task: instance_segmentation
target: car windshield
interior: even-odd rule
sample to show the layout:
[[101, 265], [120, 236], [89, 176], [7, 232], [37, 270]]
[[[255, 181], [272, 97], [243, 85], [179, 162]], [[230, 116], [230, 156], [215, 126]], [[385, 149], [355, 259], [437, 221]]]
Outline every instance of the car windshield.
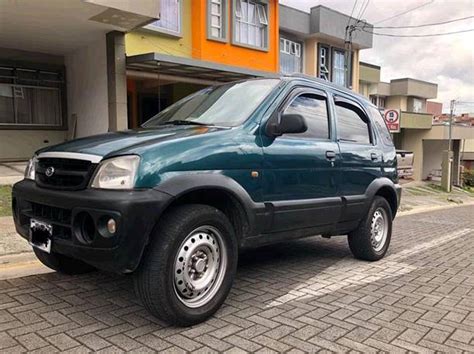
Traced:
[[204, 89], [186, 97], [165, 109], [144, 123], [141, 127], [148, 128], [167, 124], [184, 125], [199, 125], [236, 126], [244, 122], [265, 98], [278, 84], [281, 81], [277, 79], [258, 79], [246, 81], [226, 84], [219, 86], [215, 86]]

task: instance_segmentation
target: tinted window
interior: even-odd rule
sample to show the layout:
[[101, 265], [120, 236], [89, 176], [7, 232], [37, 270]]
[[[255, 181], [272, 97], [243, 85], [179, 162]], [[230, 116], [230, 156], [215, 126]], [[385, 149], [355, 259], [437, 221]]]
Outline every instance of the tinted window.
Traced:
[[[305, 118], [308, 129], [305, 133], [296, 134], [293, 136], [323, 139], [329, 139], [329, 129], [326, 98], [312, 94], [303, 94], [296, 97], [284, 111], [285, 114], [300, 114]], [[293, 135], [293, 134], [286, 134], [289, 135]]]
[[369, 110], [371, 114], [374, 123], [377, 130], [378, 131], [383, 144], [389, 146], [393, 146], [393, 142], [389, 131], [387, 127], [384, 119], [380, 111], [374, 107], [369, 107]]
[[343, 102], [336, 102], [337, 127], [338, 137], [339, 140], [364, 144], [370, 144], [370, 136], [368, 118], [356, 106]]

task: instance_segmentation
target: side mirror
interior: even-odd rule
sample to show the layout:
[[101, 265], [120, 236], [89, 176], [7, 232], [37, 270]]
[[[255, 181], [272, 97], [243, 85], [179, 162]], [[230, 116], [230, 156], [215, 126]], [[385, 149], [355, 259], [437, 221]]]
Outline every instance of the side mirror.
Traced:
[[280, 120], [279, 124], [275, 122], [272, 122], [267, 125], [266, 133], [270, 136], [280, 136], [284, 134], [292, 134], [303, 133], [307, 131], [307, 125], [305, 120], [303, 116], [299, 114], [283, 114], [280, 116]]

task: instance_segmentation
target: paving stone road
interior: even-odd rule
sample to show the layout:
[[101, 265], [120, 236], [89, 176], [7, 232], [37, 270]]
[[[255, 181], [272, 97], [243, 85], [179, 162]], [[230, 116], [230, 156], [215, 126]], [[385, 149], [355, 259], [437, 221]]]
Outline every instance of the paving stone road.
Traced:
[[344, 237], [328, 240], [317, 237], [249, 251], [241, 255], [237, 279], [230, 295], [222, 309], [206, 323], [189, 328], [172, 328], [150, 316], [133, 296], [131, 276], [120, 276], [99, 272], [83, 276], [65, 276], [54, 273], [0, 281], [0, 351], [7, 353], [25, 351], [117, 352], [124, 351], [147, 352], [164, 350], [172, 352], [271, 351], [311, 352], [323, 350], [346, 352], [353, 350], [366, 353], [378, 351], [395, 352], [474, 352], [474, 206], [399, 217], [396, 221], [389, 255], [381, 261], [374, 263], [353, 260]]

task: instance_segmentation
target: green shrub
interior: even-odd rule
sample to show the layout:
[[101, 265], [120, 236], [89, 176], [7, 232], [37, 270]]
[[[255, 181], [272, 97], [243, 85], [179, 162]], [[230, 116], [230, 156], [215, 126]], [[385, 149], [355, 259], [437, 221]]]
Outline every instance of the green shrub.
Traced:
[[471, 187], [474, 187], [474, 170], [465, 170], [463, 174], [462, 173], [463, 185]]

